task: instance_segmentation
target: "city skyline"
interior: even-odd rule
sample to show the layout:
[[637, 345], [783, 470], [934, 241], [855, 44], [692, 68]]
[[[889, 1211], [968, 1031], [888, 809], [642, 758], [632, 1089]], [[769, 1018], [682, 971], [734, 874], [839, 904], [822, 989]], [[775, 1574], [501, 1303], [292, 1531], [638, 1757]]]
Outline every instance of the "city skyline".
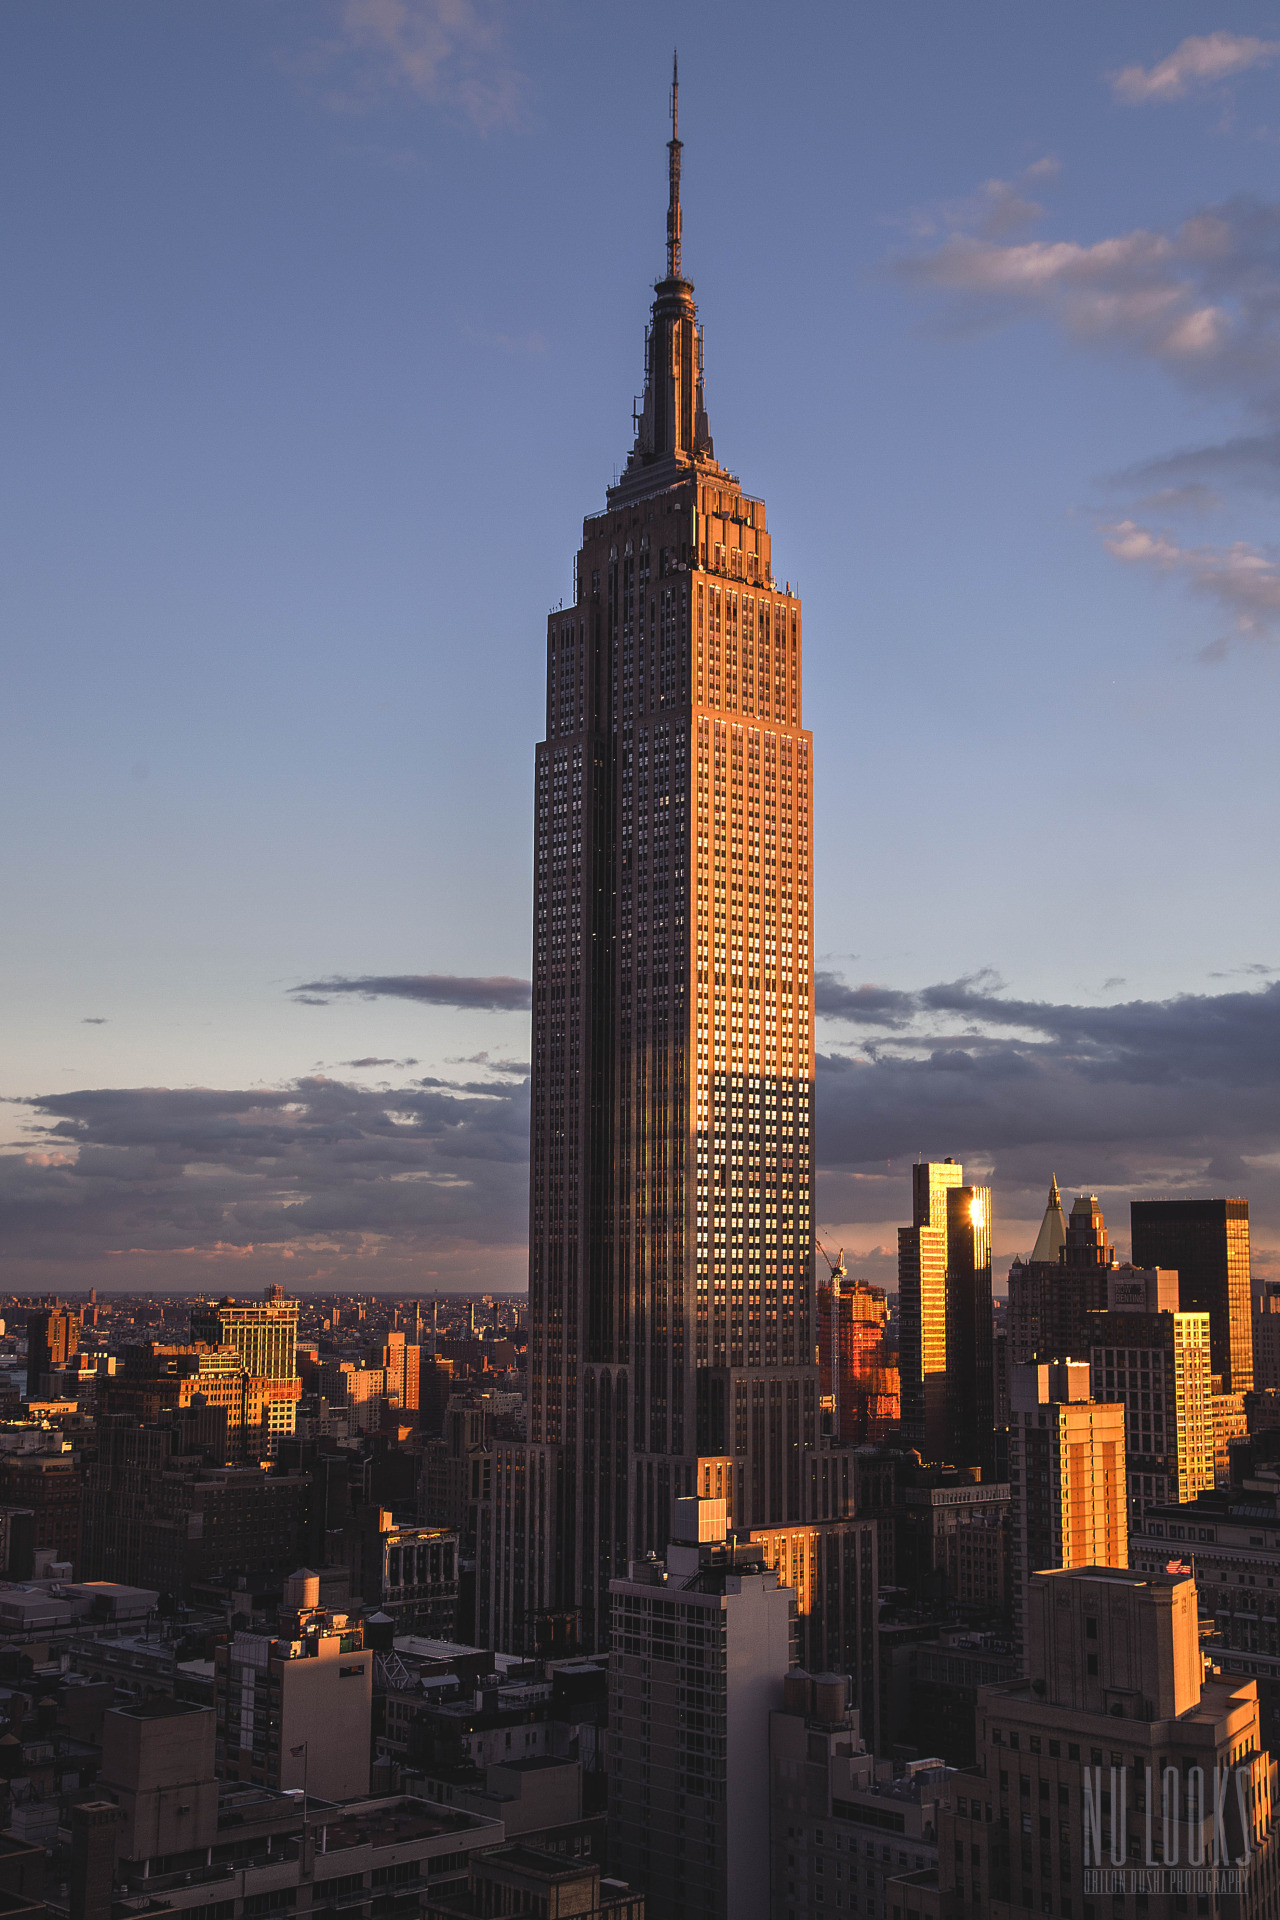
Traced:
[[[637, 300], [662, 267], [653, 217], [665, 58], [652, 52], [615, 127], [623, 184], [606, 220], [560, 110], [616, 32], [597, 22], [570, 53], [563, 24], [423, 5], [388, 14], [335, 4], [325, 39], [301, 9], [229, 8], [216, 32], [140, 10], [149, 70], [198, 111], [180, 134], [126, 70], [131, 34], [94, 42], [85, 10], [9, 12], [9, 71], [26, 84], [4, 136], [32, 191], [8, 216], [17, 273], [13, 582], [5, 624], [17, 674], [10, 896], [25, 934], [9, 946], [8, 1149], [0, 1157], [9, 1283], [23, 1293], [119, 1286], [518, 1290], [524, 1285], [529, 977], [526, 747], [537, 731], [541, 613], [570, 592], [562, 537], [625, 448]], [[867, 89], [876, 71], [899, 102], [908, 40], [898, 24], [831, 22], [825, 63], [809, 26], [784, 45], [766, 23], [726, 60], [708, 14], [680, 28], [699, 301], [711, 333], [707, 407], [736, 474], [768, 476], [774, 532], [808, 607], [815, 760], [818, 1228], [848, 1245], [850, 1272], [890, 1285], [913, 1159], [954, 1155], [992, 1194], [996, 1277], [1032, 1243], [1050, 1173], [1116, 1217], [1129, 1196], [1248, 1194], [1260, 1275], [1280, 1236], [1273, 1078], [1280, 1017], [1262, 782], [1278, 588], [1260, 514], [1280, 375], [1266, 244], [1275, 47], [1256, 8], [1209, 35], [1191, 7], [1135, 7], [1123, 22], [1013, 28], [985, 61], [940, 14], [914, 65], [911, 123], [897, 135]], [[598, 225], [599, 305], [584, 333], [563, 316], [553, 261], [585, 206]], [[763, 128], [758, 207], [722, 190], [726, 139], [746, 101]], [[530, 510], [510, 536], [474, 526], [495, 458]], [[977, 130], [947, 62], [986, 100], [1019, 98], [997, 129]], [[240, 172], [218, 179], [235, 109], [248, 127]], [[92, 289], [48, 330], [45, 300], [62, 285]], [[53, 121], [36, 121], [30, 100], [57, 74]], [[461, 574], [493, 583], [493, 605], [458, 594]], [[454, 256], [465, 291], [440, 295], [439, 265]], [[133, 241], [127, 267], [102, 256], [100, 236]], [[95, 141], [111, 156], [101, 183], [87, 177]], [[93, 46], [119, 89], [97, 93]]]

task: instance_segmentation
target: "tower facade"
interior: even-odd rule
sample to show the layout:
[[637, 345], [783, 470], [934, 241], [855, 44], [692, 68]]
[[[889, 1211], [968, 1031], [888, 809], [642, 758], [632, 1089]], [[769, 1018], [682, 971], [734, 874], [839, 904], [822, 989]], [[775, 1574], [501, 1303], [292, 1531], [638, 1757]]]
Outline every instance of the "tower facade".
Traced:
[[937, 1163], [919, 1162], [912, 1167], [913, 1223], [898, 1234], [898, 1269], [900, 1325], [901, 1412], [904, 1442], [932, 1462], [949, 1457], [947, 1421], [947, 1252], [948, 1194], [961, 1188], [964, 1171], [953, 1159]]
[[1248, 1200], [1240, 1198], [1131, 1201], [1132, 1259], [1137, 1266], [1171, 1268], [1179, 1273], [1181, 1307], [1185, 1311], [1208, 1311], [1210, 1319], [1214, 1374], [1220, 1375], [1224, 1392], [1242, 1393], [1253, 1389], [1253, 1343]]
[[191, 1341], [211, 1346], [228, 1345], [236, 1347], [245, 1371], [252, 1376], [290, 1381], [297, 1376], [296, 1350], [299, 1301], [286, 1298], [281, 1288], [267, 1288], [261, 1303], [225, 1297], [217, 1303], [201, 1303], [191, 1309]]
[[668, 1539], [672, 1500], [695, 1493], [699, 1457], [730, 1460], [735, 1528], [823, 1518], [843, 1511], [829, 1456], [822, 1480], [812, 1276], [813, 1052], [812, 749], [802, 710], [800, 601], [775, 579], [765, 509], [715, 457], [705, 406], [702, 332], [681, 257], [680, 144], [673, 85], [666, 276], [656, 284], [645, 348], [645, 392], [634, 446], [620, 480], [584, 524], [572, 602], [548, 619], [546, 737], [536, 754], [528, 1441], [495, 1449], [492, 1591], [496, 1644], [521, 1647], [540, 1613], [578, 1611], [584, 1644], [606, 1644], [608, 1582]]
[[1031, 1576], [1044, 1569], [1083, 1567], [1123, 1567], [1128, 1565], [1125, 1453], [1125, 1407], [1117, 1402], [1097, 1402], [1091, 1397], [1089, 1363], [1063, 1362], [1021, 1364], [1012, 1369], [1009, 1453], [1010, 1477], [1014, 1487], [1012, 1601], [1015, 1636], [1025, 1650]]

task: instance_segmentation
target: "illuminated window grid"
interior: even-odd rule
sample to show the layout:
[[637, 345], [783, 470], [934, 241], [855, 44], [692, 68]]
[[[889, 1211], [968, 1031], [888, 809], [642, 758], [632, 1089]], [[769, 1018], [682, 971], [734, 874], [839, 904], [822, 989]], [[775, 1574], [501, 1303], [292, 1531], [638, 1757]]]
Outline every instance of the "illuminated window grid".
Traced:
[[[697, 1359], [739, 1365], [794, 1358], [795, 1264], [807, 1256], [810, 1229], [810, 1094], [813, 1054], [811, 953], [809, 939], [811, 855], [810, 741], [799, 729], [799, 610], [791, 599], [751, 596], [703, 580], [695, 594], [695, 707], [691, 869], [694, 877], [697, 997], [693, 1008], [697, 1142], [701, 1160], [696, 1191]], [[739, 1191], [717, 1184], [737, 1148], [748, 1163], [743, 1177], [759, 1176], [754, 1207], [750, 1184]], [[770, 1160], [792, 1160], [799, 1177], [790, 1195], [763, 1183]], [[803, 1106], [778, 1099], [777, 1084], [805, 1082]], [[750, 724], [752, 716], [794, 721], [796, 732]], [[749, 1162], [754, 1117], [757, 1160]]]

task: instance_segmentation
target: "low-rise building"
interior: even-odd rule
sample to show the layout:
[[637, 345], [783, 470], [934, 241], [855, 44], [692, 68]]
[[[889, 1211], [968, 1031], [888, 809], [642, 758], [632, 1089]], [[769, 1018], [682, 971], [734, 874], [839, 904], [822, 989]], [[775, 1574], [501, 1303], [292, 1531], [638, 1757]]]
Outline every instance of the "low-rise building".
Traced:
[[775, 1920], [804, 1920], [827, 1908], [871, 1915], [887, 1914], [888, 1887], [897, 1874], [937, 1869], [939, 1808], [953, 1772], [937, 1757], [910, 1762], [900, 1773], [868, 1752], [861, 1736], [857, 1710], [849, 1707], [843, 1675], [811, 1676], [798, 1668], [786, 1677], [782, 1707], [770, 1714], [771, 1912]]
[[225, 1408], [192, 1409], [144, 1426], [128, 1415], [109, 1416], [100, 1425], [96, 1458], [86, 1467], [82, 1537], [84, 1570], [90, 1577], [137, 1585], [149, 1583], [172, 1595], [187, 1599], [195, 1587], [277, 1586], [300, 1561], [307, 1526], [310, 1480], [305, 1473], [270, 1471], [258, 1466], [225, 1467], [209, 1463], [225, 1455]]
[[304, 1570], [290, 1579], [278, 1634], [238, 1632], [216, 1649], [217, 1775], [279, 1789], [298, 1789], [331, 1800], [346, 1800], [369, 1791], [373, 1654], [365, 1648], [362, 1626], [344, 1614], [318, 1608], [318, 1577]]
[[467, 1890], [428, 1900], [423, 1920], [470, 1920], [474, 1916], [533, 1914], [543, 1920], [556, 1920], [560, 1916], [573, 1916], [573, 1920], [645, 1920], [646, 1901], [642, 1893], [613, 1878], [603, 1877], [598, 1866], [566, 1862], [524, 1843], [472, 1858]]
[[375, 1506], [360, 1507], [347, 1525], [346, 1535], [353, 1590], [359, 1592], [367, 1608], [379, 1610], [393, 1621], [395, 1634], [419, 1634], [442, 1639], [450, 1638], [456, 1630], [459, 1592], [459, 1539], [452, 1529], [398, 1524], [391, 1510]]

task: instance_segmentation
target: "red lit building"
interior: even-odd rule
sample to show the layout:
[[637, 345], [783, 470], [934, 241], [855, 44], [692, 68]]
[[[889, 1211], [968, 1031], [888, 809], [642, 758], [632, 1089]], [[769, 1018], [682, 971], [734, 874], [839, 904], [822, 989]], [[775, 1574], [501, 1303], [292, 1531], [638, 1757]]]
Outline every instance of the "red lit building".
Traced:
[[900, 1369], [887, 1363], [885, 1332], [889, 1314], [885, 1291], [860, 1280], [838, 1277], [818, 1287], [820, 1391], [834, 1406], [833, 1432], [842, 1444], [854, 1445], [883, 1440], [896, 1431], [900, 1420]]

